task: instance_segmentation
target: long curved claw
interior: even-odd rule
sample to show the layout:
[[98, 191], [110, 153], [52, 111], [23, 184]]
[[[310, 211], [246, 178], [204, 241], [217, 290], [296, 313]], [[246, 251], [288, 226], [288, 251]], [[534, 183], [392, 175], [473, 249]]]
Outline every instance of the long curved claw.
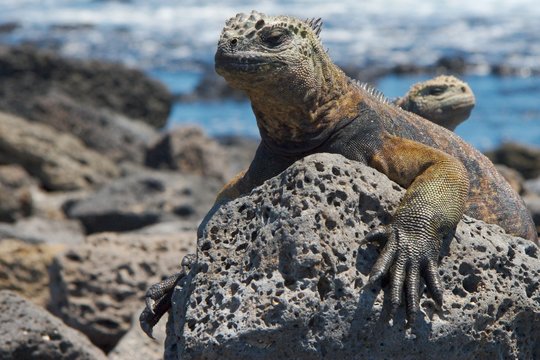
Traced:
[[152, 333], [153, 327], [158, 323], [161, 318], [171, 307], [171, 302], [172, 292], [174, 288], [185, 276], [197, 259], [194, 254], [188, 254], [183, 259], [181, 265], [183, 270], [170, 276], [158, 283], [151, 286], [147, 291], [145, 295], [145, 300], [146, 308], [140, 313], [139, 322], [142, 329], [149, 337], [153, 338]]
[[373, 284], [389, 272], [388, 271], [392, 265], [397, 254], [395, 247], [388, 243], [383, 249], [372, 270], [368, 282], [369, 284]]
[[399, 261], [394, 267], [391, 271], [392, 275], [390, 286], [390, 300], [392, 308], [391, 309], [391, 316], [395, 315], [395, 314], [401, 303], [402, 294], [406, 277], [406, 263], [403, 261]]
[[360, 243], [361, 244], [367, 243], [370, 242], [374, 242], [374, 241], [383, 243], [387, 241], [390, 236], [390, 230], [387, 226], [383, 225], [382, 225], [375, 228], [366, 234], [364, 238]]
[[154, 308], [145, 307], [145, 309], [140, 313], [139, 321], [141, 328], [150, 338], [154, 339], [152, 332], [154, 326], [158, 323], [161, 318], [168, 310], [171, 306], [171, 300], [172, 292], [170, 292], [161, 299], [156, 303]]
[[420, 272], [418, 264], [413, 264], [409, 270], [406, 280], [406, 284], [407, 314], [407, 321], [410, 326], [415, 322], [420, 306], [420, 298], [419, 294], [420, 282]]
[[366, 235], [366, 241], [377, 241], [381, 242], [386, 239], [386, 243], [370, 274], [368, 282], [371, 285], [387, 274], [397, 255], [397, 249], [394, 235], [388, 227], [384, 226], [376, 228]]
[[438, 270], [436, 262], [433, 260], [429, 260], [424, 270], [424, 278], [426, 282], [427, 287], [431, 294], [431, 296], [439, 308], [442, 308], [443, 302], [443, 289], [442, 284]]

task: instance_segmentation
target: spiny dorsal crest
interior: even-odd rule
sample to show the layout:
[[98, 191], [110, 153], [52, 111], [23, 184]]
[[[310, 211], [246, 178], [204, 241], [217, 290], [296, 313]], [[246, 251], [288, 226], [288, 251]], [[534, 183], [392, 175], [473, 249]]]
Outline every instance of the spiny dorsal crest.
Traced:
[[370, 95], [374, 97], [377, 100], [386, 104], [391, 104], [390, 100], [379, 90], [377, 89], [372, 85], [368, 83], [357, 81], [359, 80], [352, 80], [357, 86], [365, 91]]
[[305, 21], [312, 29], [316, 35], [318, 37], [319, 37], [322, 27], [323, 23], [321, 18], [314, 18], [310, 19], [306, 19]]

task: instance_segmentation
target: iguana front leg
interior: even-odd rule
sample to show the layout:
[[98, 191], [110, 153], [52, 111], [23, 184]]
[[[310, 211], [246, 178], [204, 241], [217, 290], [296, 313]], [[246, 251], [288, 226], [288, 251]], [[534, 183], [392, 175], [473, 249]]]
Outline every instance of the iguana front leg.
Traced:
[[372, 158], [370, 165], [384, 173], [391, 179], [407, 189], [406, 193], [390, 224], [378, 228], [367, 235], [366, 240], [386, 238], [386, 243], [370, 274], [370, 283], [375, 282], [385, 274], [390, 273], [390, 300], [393, 314], [401, 303], [402, 292], [405, 286], [408, 323], [413, 323], [419, 309], [419, 294], [421, 277], [423, 278], [435, 301], [442, 307], [443, 291], [437, 268], [443, 237], [455, 229], [464, 212], [469, 186], [467, 171], [460, 161], [438, 150], [410, 140], [386, 135], [382, 147]]

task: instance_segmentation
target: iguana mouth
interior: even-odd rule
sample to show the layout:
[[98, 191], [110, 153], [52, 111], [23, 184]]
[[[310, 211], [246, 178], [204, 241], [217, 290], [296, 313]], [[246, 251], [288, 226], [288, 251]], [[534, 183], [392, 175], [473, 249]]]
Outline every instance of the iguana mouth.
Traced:
[[259, 72], [273, 68], [284, 66], [283, 62], [268, 59], [268, 58], [250, 54], [230, 54], [218, 51], [215, 57], [215, 65], [216, 69], [222, 69], [227, 71], [244, 72]]

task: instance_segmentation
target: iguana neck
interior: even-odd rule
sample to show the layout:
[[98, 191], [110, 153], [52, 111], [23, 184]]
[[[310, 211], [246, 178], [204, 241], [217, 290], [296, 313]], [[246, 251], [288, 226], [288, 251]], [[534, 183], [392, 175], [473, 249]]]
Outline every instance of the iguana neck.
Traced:
[[262, 138], [283, 148], [288, 148], [300, 150], [300, 143], [302, 150], [320, 145], [331, 133], [334, 127], [343, 120], [352, 119], [357, 113], [358, 105], [361, 100], [361, 94], [346, 75], [336, 66], [331, 62], [325, 52], [318, 62], [314, 67], [314, 71], [303, 76], [299, 76], [297, 72], [291, 74], [290, 82], [277, 89], [250, 89], [248, 93]]

